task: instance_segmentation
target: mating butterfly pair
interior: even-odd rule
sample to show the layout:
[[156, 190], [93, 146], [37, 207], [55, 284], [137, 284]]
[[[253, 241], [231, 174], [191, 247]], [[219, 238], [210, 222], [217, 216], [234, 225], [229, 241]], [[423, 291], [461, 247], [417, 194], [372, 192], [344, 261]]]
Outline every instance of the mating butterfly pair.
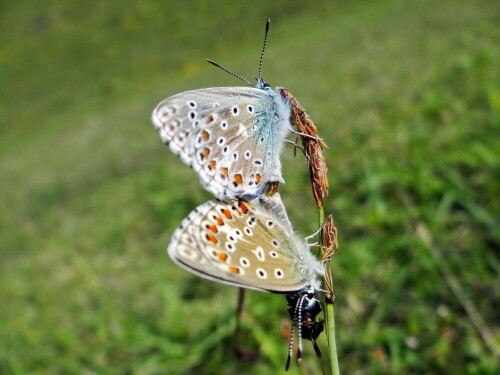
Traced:
[[280, 154], [287, 136], [292, 129], [292, 109], [290, 101], [279, 89], [273, 89], [261, 79], [262, 58], [266, 43], [269, 21], [266, 27], [266, 36], [259, 66], [259, 77], [256, 87], [225, 87], [201, 89], [183, 92], [163, 100], [153, 111], [152, 120], [162, 139], [174, 154], [178, 156], [197, 173], [204, 188], [215, 195], [217, 199], [202, 204], [189, 214], [173, 234], [168, 250], [169, 256], [179, 265], [200, 276], [219, 282], [247, 288], [280, 293], [291, 293], [295, 301], [293, 320], [299, 324], [299, 346], [301, 336], [302, 316], [313, 322], [314, 334], [306, 330], [304, 338], [315, 339], [319, 334], [315, 319], [319, 303], [314, 294], [320, 285], [320, 277], [325, 274], [322, 265], [312, 254], [306, 241], [296, 237], [278, 193], [270, 197], [262, 194], [269, 185], [282, 182]]

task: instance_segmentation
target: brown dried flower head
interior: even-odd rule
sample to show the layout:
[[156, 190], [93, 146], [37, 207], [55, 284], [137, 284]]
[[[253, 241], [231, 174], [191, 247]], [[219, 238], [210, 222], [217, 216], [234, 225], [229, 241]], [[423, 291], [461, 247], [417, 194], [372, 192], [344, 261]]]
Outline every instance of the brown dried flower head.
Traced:
[[323, 151], [323, 147], [327, 147], [321, 138], [319, 138], [317, 129], [303, 108], [294, 96], [284, 88], [280, 88], [280, 92], [282, 96], [290, 101], [292, 109], [292, 114], [291, 119], [296, 125], [300, 133], [302, 133], [301, 138], [307, 159], [309, 168], [313, 194], [318, 207], [322, 207], [324, 198], [328, 195], [328, 188], [327, 169]]
[[323, 246], [327, 249], [338, 249], [338, 244], [337, 229], [334, 224], [333, 216], [329, 215], [325, 221], [323, 225], [322, 232], [322, 236]]

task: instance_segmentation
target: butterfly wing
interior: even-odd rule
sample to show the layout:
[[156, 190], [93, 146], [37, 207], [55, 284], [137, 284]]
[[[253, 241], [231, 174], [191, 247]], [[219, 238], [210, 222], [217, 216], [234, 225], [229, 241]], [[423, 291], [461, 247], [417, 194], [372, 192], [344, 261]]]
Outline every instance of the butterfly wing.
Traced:
[[282, 181], [281, 172], [280, 154], [283, 142], [290, 128], [290, 104], [284, 100], [277, 91], [243, 87], [222, 87], [202, 89], [184, 92], [165, 99], [153, 111], [152, 120], [161, 137], [170, 149], [197, 172], [204, 187], [220, 199], [242, 197], [253, 198], [261, 194], [267, 182]]
[[206, 278], [221, 282], [248, 288], [284, 293], [301, 289], [311, 283], [316, 273], [308, 262], [312, 255], [304, 242], [299, 239], [284, 225], [256, 201], [251, 203], [241, 200], [232, 200], [222, 201], [212, 200], [200, 206], [189, 215], [175, 232], [167, 252], [175, 262], [192, 272]]

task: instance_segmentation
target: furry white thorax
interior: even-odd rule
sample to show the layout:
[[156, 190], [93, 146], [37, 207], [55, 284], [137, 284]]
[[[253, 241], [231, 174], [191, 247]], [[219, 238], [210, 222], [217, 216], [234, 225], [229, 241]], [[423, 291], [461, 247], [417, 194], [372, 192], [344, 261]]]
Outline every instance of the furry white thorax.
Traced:
[[302, 245], [300, 248], [304, 250], [302, 252], [299, 256], [301, 262], [297, 264], [298, 269], [301, 269], [297, 271], [303, 274], [304, 280], [308, 280], [308, 286], [303, 288], [313, 293], [321, 289], [321, 278], [325, 276], [325, 272], [322, 264], [318, 260], [315, 255], [311, 252], [309, 244], [305, 241], [301, 239]]
[[307, 284], [302, 290], [314, 293], [316, 291], [321, 290], [321, 278], [325, 276], [325, 272], [322, 264], [310, 250], [310, 246], [308, 242], [296, 235], [292, 225], [289, 219], [279, 193], [276, 193], [271, 197], [264, 195], [260, 196], [256, 201], [265, 209], [272, 212], [275, 219], [285, 228], [287, 228], [291, 235], [290, 239], [294, 244], [294, 248], [298, 250], [297, 257], [297, 261], [294, 267], [296, 272]]

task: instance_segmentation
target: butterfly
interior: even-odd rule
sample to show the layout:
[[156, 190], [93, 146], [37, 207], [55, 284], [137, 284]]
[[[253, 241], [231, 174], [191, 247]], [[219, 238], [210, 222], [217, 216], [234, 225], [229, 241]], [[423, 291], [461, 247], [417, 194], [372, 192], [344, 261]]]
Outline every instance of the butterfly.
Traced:
[[[323, 329], [323, 321], [316, 321], [316, 317], [321, 311], [320, 303], [315, 293], [320, 290], [320, 278], [325, 275], [322, 263], [310, 252], [308, 243], [296, 235], [288, 218], [279, 193], [272, 196], [263, 195], [249, 202], [241, 199], [211, 200], [199, 206], [188, 215], [174, 232], [167, 250], [171, 259], [180, 266], [197, 275], [217, 282], [250, 289], [286, 294], [292, 323], [297, 326], [298, 339], [297, 360], [301, 362], [302, 338], [311, 340], [318, 357], [320, 352], [315, 341]], [[289, 365], [293, 354], [293, 334], [291, 335], [286, 369]]]
[[251, 289], [280, 293], [289, 293], [299, 291], [315, 292], [320, 286], [320, 277], [324, 276], [323, 266], [310, 251], [308, 243], [294, 233], [278, 193], [271, 197], [264, 195], [250, 202], [240, 199], [220, 201], [211, 200], [199, 206], [186, 217], [174, 232], [167, 250], [171, 259], [182, 267], [195, 274], [218, 282]]
[[[228, 198], [240, 198], [252, 199], [262, 194], [268, 183], [283, 183], [280, 156], [286, 137], [292, 129], [290, 100], [282, 94], [278, 88], [274, 89], [262, 80], [262, 59], [266, 44], [269, 25], [268, 19], [263, 49], [259, 65], [259, 76], [256, 87], [223, 87], [205, 88], [183, 92], [164, 99], [157, 105], [152, 114], [152, 121], [164, 143], [186, 164], [190, 166], [199, 176], [202, 186], [221, 200]], [[209, 60], [208, 61], [251, 85], [248, 81]]]

